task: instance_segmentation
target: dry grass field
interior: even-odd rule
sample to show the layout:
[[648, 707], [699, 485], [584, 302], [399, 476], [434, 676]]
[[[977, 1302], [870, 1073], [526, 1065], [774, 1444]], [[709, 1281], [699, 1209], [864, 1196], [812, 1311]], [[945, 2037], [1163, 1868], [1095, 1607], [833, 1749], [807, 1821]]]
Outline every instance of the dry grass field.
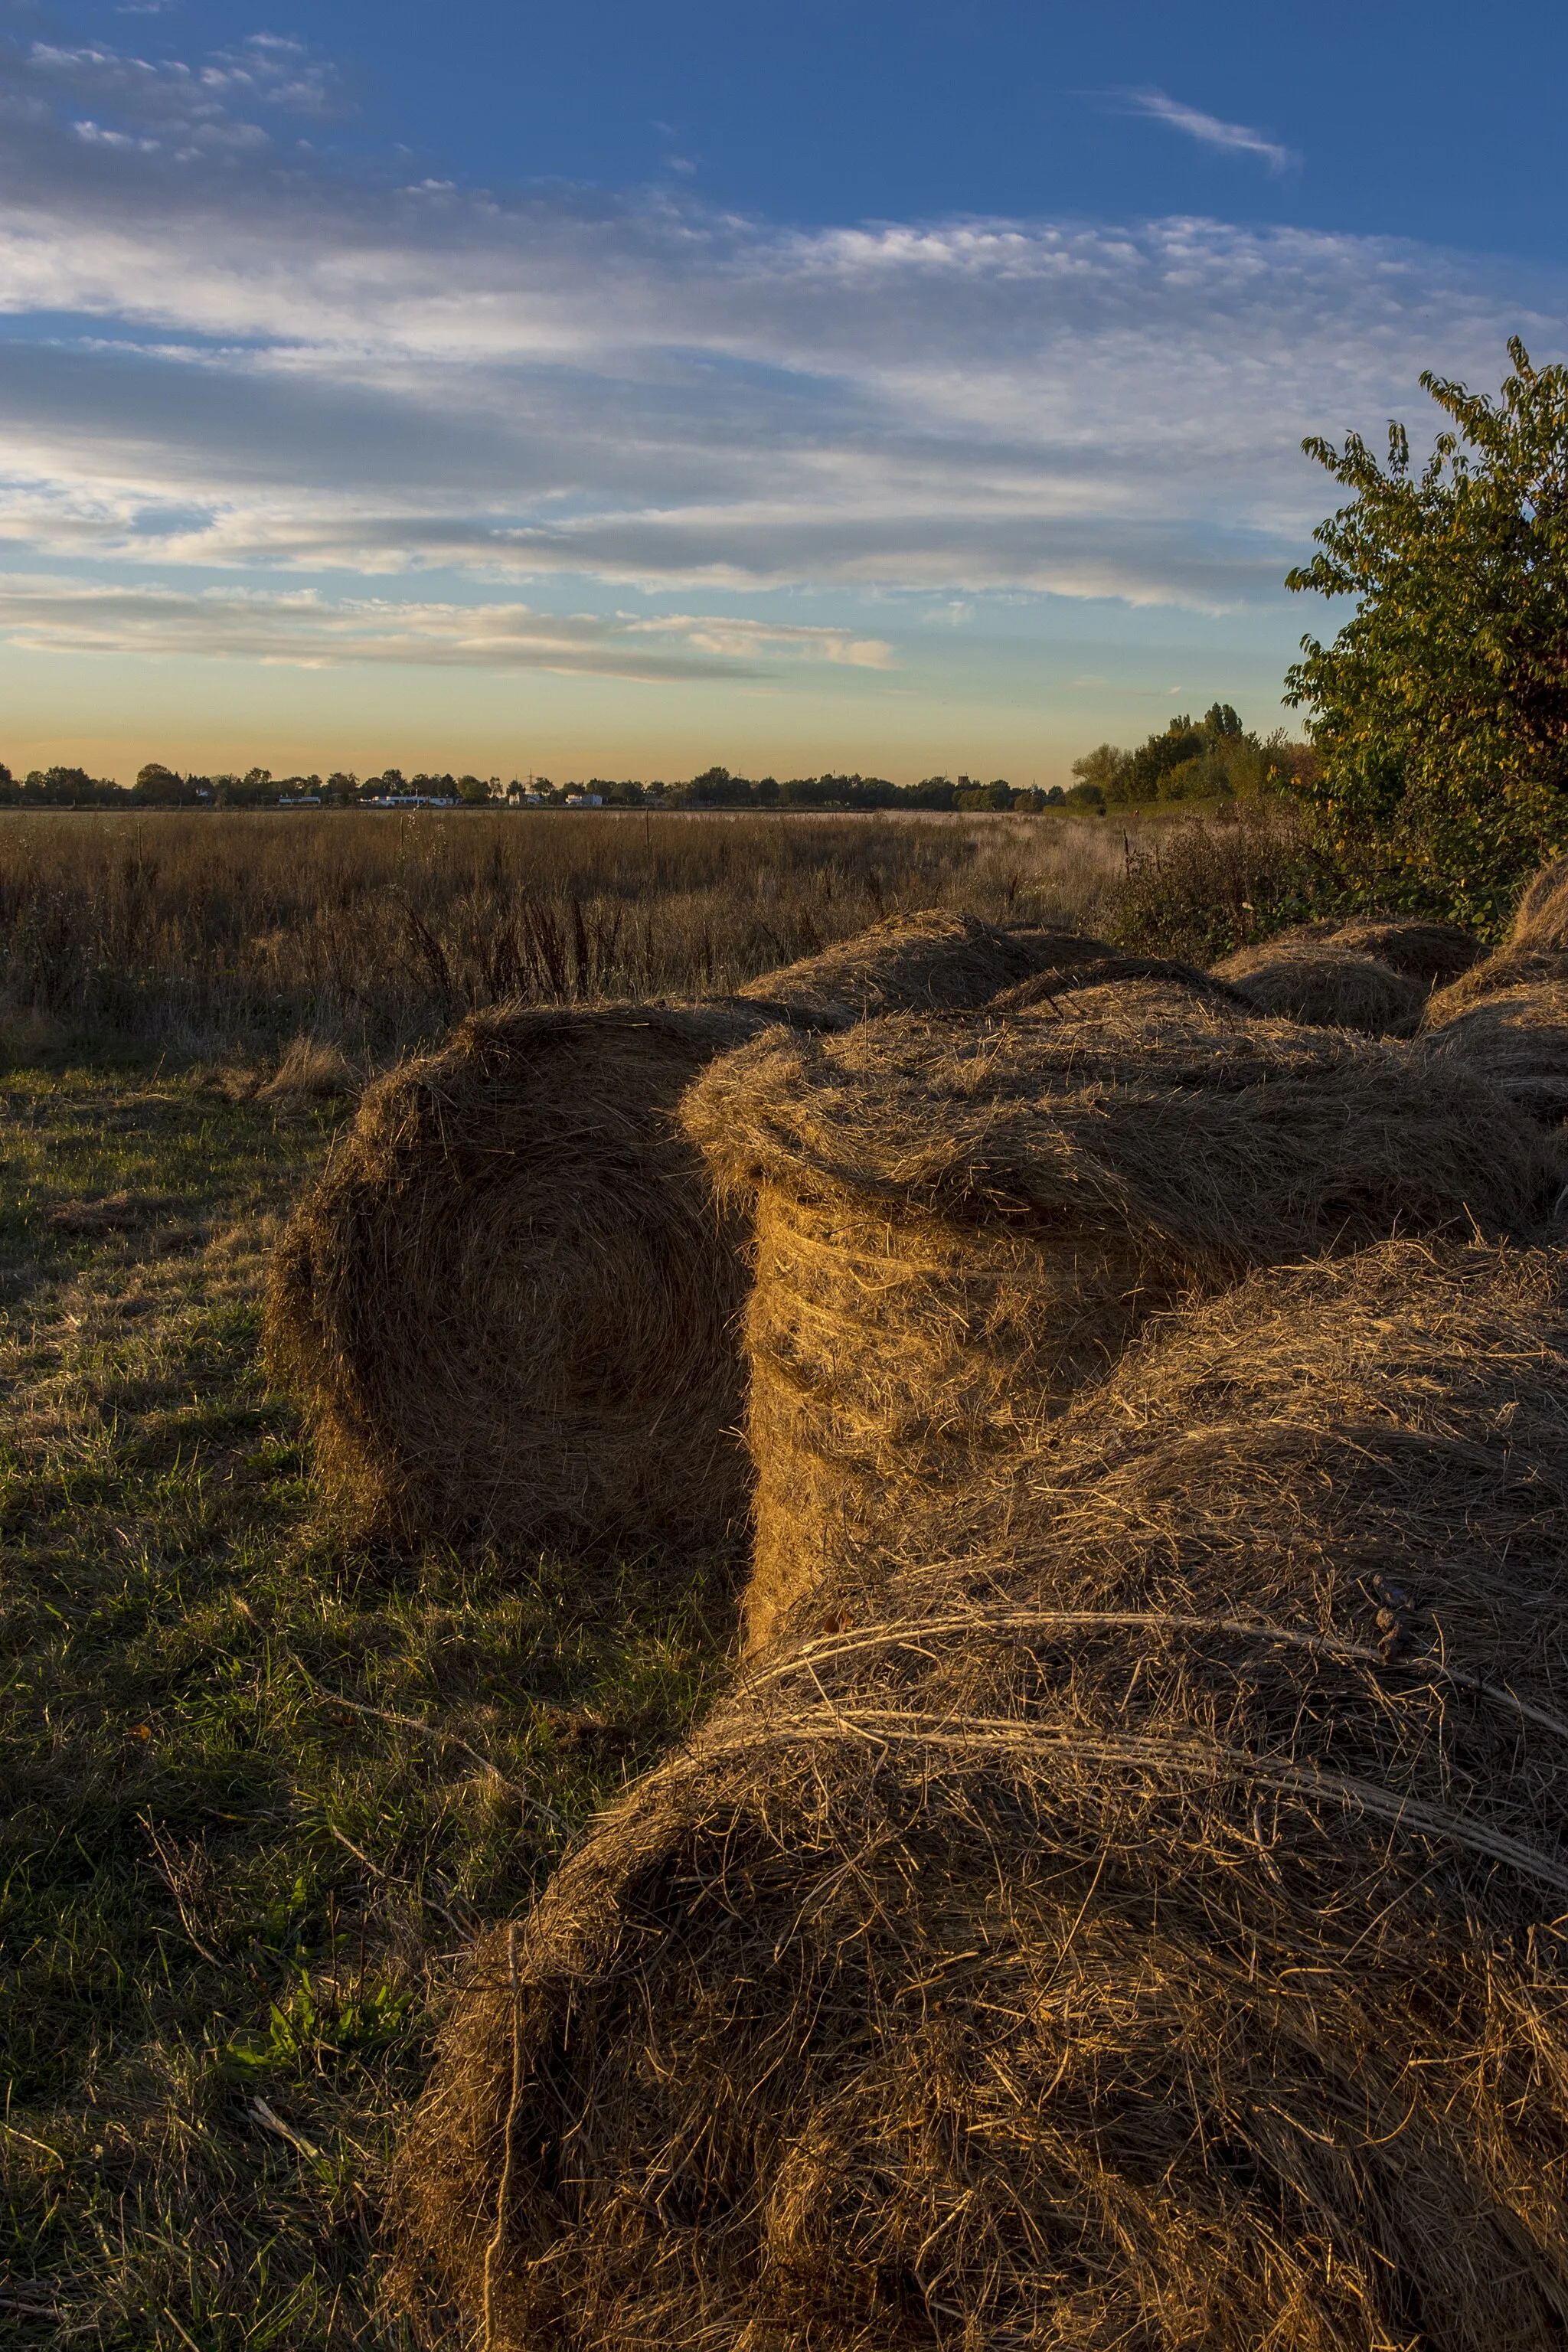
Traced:
[[1064, 818], [426, 813], [59, 814], [4, 811], [0, 815], [0, 1007], [33, 1043], [110, 1036], [182, 1060], [272, 1062], [296, 1034], [328, 1042], [358, 1065], [387, 1059], [443, 1032], [462, 1011], [510, 998], [551, 1002], [718, 992], [905, 908], [955, 905], [992, 919], [1107, 921], [1126, 880], [1129, 836], [1119, 826]]
[[431, 2001], [475, 1927], [522, 1903], [591, 1812], [653, 1759], [712, 1689], [730, 1626], [731, 1560], [626, 1558], [591, 1572], [567, 1559], [356, 1552], [331, 1532], [309, 1485], [294, 1416], [258, 1372], [259, 1293], [273, 1238], [352, 1108], [353, 1076], [440, 1033], [465, 1006], [516, 992], [549, 1001], [723, 988], [900, 908], [934, 904], [1093, 926], [1114, 921], [1128, 860], [1121, 831], [1063, 821], [461, 816], [0, 817], [0, 1526], [4, 2196], [0, 2331], [20, 2346], [348, 2347], [404, 2340], [377, 2305], [374, 2246], [385, 2156], [395, 2120], [423, 2075]]

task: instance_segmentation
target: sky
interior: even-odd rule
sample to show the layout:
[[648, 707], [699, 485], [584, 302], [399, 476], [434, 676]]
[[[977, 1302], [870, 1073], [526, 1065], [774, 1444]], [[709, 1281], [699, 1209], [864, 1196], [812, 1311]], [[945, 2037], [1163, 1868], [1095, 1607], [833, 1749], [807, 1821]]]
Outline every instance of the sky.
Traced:
[[836, 771], [1063, 782], [1079, 753], [1226, 699], [1256, 728], [1301, 724], [1279, 700], [1300, 636], [1346, 616], [1282, 585], [1337, 494], [1301, 437], [1431, 430], [1422, 368], [1496, 390], [1516, 332], [1539, 361], [1568, 357], [1568, 10], [1540, 5], [1205, 5], [932, 0], [313, 0], [309, 9], [188, 0], [0, 0], [0, 756], [16, 773], [59, 760], [127, 781], [151, 758], [182, 768], [682, 778], [711, 764], [782, 776]]

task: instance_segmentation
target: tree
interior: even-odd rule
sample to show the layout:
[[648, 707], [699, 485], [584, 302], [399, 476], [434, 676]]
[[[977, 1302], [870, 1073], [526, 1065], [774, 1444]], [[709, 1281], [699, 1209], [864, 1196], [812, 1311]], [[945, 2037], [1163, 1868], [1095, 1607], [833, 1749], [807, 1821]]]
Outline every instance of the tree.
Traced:
[[1318, 773], [1300, 786], [1323, 849], [1338, 861], [1353, 895], [1433, 909], [1495, 928], [1526, 873], [1568, 845], [1568, 367], [1535, 368], [1517, 337], [1500, 403], [1426, 371], [1419, 381], [1452, 424], [1437, 434], [1428, 463], [1415, 470], [1405, 425], [1390, 421], [1385, 465], [1352, 433], [1339, 450], [1319, 436], [1302, 445], [1353, 496], [1314, 532], [1320, 552], [1288, 576], [1291, 590], [1356, 598], [1356, 611], [1329, 646], [1308, 635], [1287, 678], [1287, 701], [1309, 709]]

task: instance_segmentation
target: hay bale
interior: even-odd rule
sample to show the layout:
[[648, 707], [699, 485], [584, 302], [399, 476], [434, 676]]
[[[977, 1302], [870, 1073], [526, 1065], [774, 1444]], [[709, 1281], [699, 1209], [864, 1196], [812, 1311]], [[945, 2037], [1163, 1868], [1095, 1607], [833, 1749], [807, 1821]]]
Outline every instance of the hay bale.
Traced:
[[1152, 1001], [1147, 992], [1156, 992], [1166, 996], [1192, 994], [1216, 1007], [1226, 1006], [1245, 1015], [1257, 1010], [1241, 990], [1219, 977], [1177, 960], [1109, 951], [1047, 970], [1010, 988], [993, 1000], [991, 1011], [1002, 1015], [1032, 1011], [1078, 1013], [1088, 992], [1136, 987], [1142, 1001]]
[[1527, 885], [1519, 902], [1508, 941], [1476, 963], [1441, 992], [1441, 1005], [1446, 1014], [1516, 989], [1568, 981], [1568, 857], [1550, 862]]
[[527, 1010], [472, 1016], [443, 1052], [403, 1066], [373, 1088], [275, 1255], [266, 1309], [269, 1362], [306, 1404], [321, 1477], [362, 1528], [403, 1541], [434, 1531], [588, 1549], [635, 1540], [717, 1541], [745, 1517], [747, 1482], [732, 1432], [742, 1402], [733, 1328], [743, 1297], [738, 1234], [711, 1203], [696, 1153], [669, 1117], [681, 1091], [711, 1057], [769, 1025], [765, 1008], [731, 1004], [580, 1011]]
[[888, 1012], [972, 1008], [987, 1003], [1005, 989], [1035, 974], [1087, 962], [1111, 952], [1105, 942], [1058, 929], [1004, 929], [965, 914], [930, 909], [890, 917], [812, 957], [749, 982], [738, 992], [741, 998], [785, 1007], [796, 1020], [830, 1029]]
[[1568, 978], [1515, 986], [1468, 1003], [1452, 1003], [1453, 992], [1445, 991], [1432, 1000], [1418, 1050], [1429, 1066], [1441, 1073], [1458, 1064], [1479, 1072], [1531, 1117], [1553, 1127], [1568, 1119]]
[[747, 1644], [756, 1651], [848, 1540], [921, 1521], [1035, 1444], [1074, 1391], [1107, 1374], [1141, 1323], [1191, 1291], [1235, 1282], [1249, 1266], [1361, 1246], [1398, 1230], [1511, 1231], [1537, 1217], [1558, 1181], [1548, 1141], [1469, 1068], [1417, 1066], [1403, 1048], [1236, 1016], [1176, 992], [1111, 988], [1080, 999], [1079, 1016], [896, 1018], [837, 1037], [771, 1034], [713, 1065], [685, 1098], [681, 1114], [726, 1199], [751, 1216], [757, 1265], [746, 1318], [750, 1436], [758, 1478], [753, 1568], [744, 1603]]
[[1551, 861], [1527, 883], [1517, 908], [1510, 936], [1513, 943], [1568, 954], [1568, 856]]
[[1113, 2352], [1547, 2352], [1568, 2325], [1568, 1706], [1562, 1520], [1568, 1499], [1568, 1311], [1563, 1254], [1394, 1243], [1353, 1260], [1258, 1276], [1126, 1362], [1034, 1477], [1005, 1541], [895, 1568], [878, 1619], [805, 1627], [672, 1759], [602, 1818], [527, 1918], [477, 1947], [398, 2162], [394, 2209], [400, 2287], [443, 2344], [469, 2330], [493, 2352], [604, 2352], [625, 2346], [910, 2352], [973, 2346]]
[[1374, 1036], [1409, 1036], [1416, 1028], [1428, 991], [1419, 980], [1398, 971], [1381, 959], [1328, 943], [1321, 945], [1283, 936], [1237, 951], [1213, 967], [1215, 975], [1237, 987], [1259, 1013], [1310, 1025], [1348, 1029]]
[[1486, 951], [1483, 943], [1471, 932], [1457, 924], [1413, 918], [1367, 915], [1325, 919], [1284, 930], [1262, 944], [1268, 948], [1298, 944], [1311, 953], [1326, 943], [1340, 950], [1371, 956], [1400, 973], [1420, 981], [1429, 989], [1443, 986], [1471, 967]]
[[974, 1003], [1041, 963], [1056, 934], [1022, 944], [997, 928], [942, 912], [894, 919], [866, 935], [709, 1005], [511, 1010], [473, 1015], [442, 1052], [408, 1065], [369, 1091], [353, 1129], [287, 1231], [272, 1268], [266, 1315], [268, 1360], [305, 1407], [321, 1481], [361, 1532], [395, 1541], [479, 1536], [526, 1549], [557, 1541], [582, 1552], [654, 1539], [704, 1546], [744, 1525], [749, 1482], [737, 1432], [742, 1396], [736, 1324], [745, 1288], [742, 1226], [715, 1212], [697, 1153], [671, 1123], [680, 1092], [710, 1059], [783, 1018], [844, 1025], [889, 1005]]

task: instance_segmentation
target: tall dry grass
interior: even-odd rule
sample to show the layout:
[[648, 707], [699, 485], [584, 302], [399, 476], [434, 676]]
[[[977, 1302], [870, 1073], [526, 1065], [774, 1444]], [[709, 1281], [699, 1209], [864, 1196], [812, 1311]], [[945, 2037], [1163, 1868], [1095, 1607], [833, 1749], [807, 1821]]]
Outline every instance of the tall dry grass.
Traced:
[[992, 919], [1103, 928], [1114, 920], [1128, 859], [1121, 829], [1068, 820], [976, 815], [886, 818], [691, 814], [149, 813], [138, 814], [0, 813], [0, 1009], [191, 1056], [263, 1051], [303, 1035], [369, 1060], [398, 1054], [444, 1031], [461, 1012], [510, 999], [546, 1003], [722, 992], [903, 909], [952, 905]]

